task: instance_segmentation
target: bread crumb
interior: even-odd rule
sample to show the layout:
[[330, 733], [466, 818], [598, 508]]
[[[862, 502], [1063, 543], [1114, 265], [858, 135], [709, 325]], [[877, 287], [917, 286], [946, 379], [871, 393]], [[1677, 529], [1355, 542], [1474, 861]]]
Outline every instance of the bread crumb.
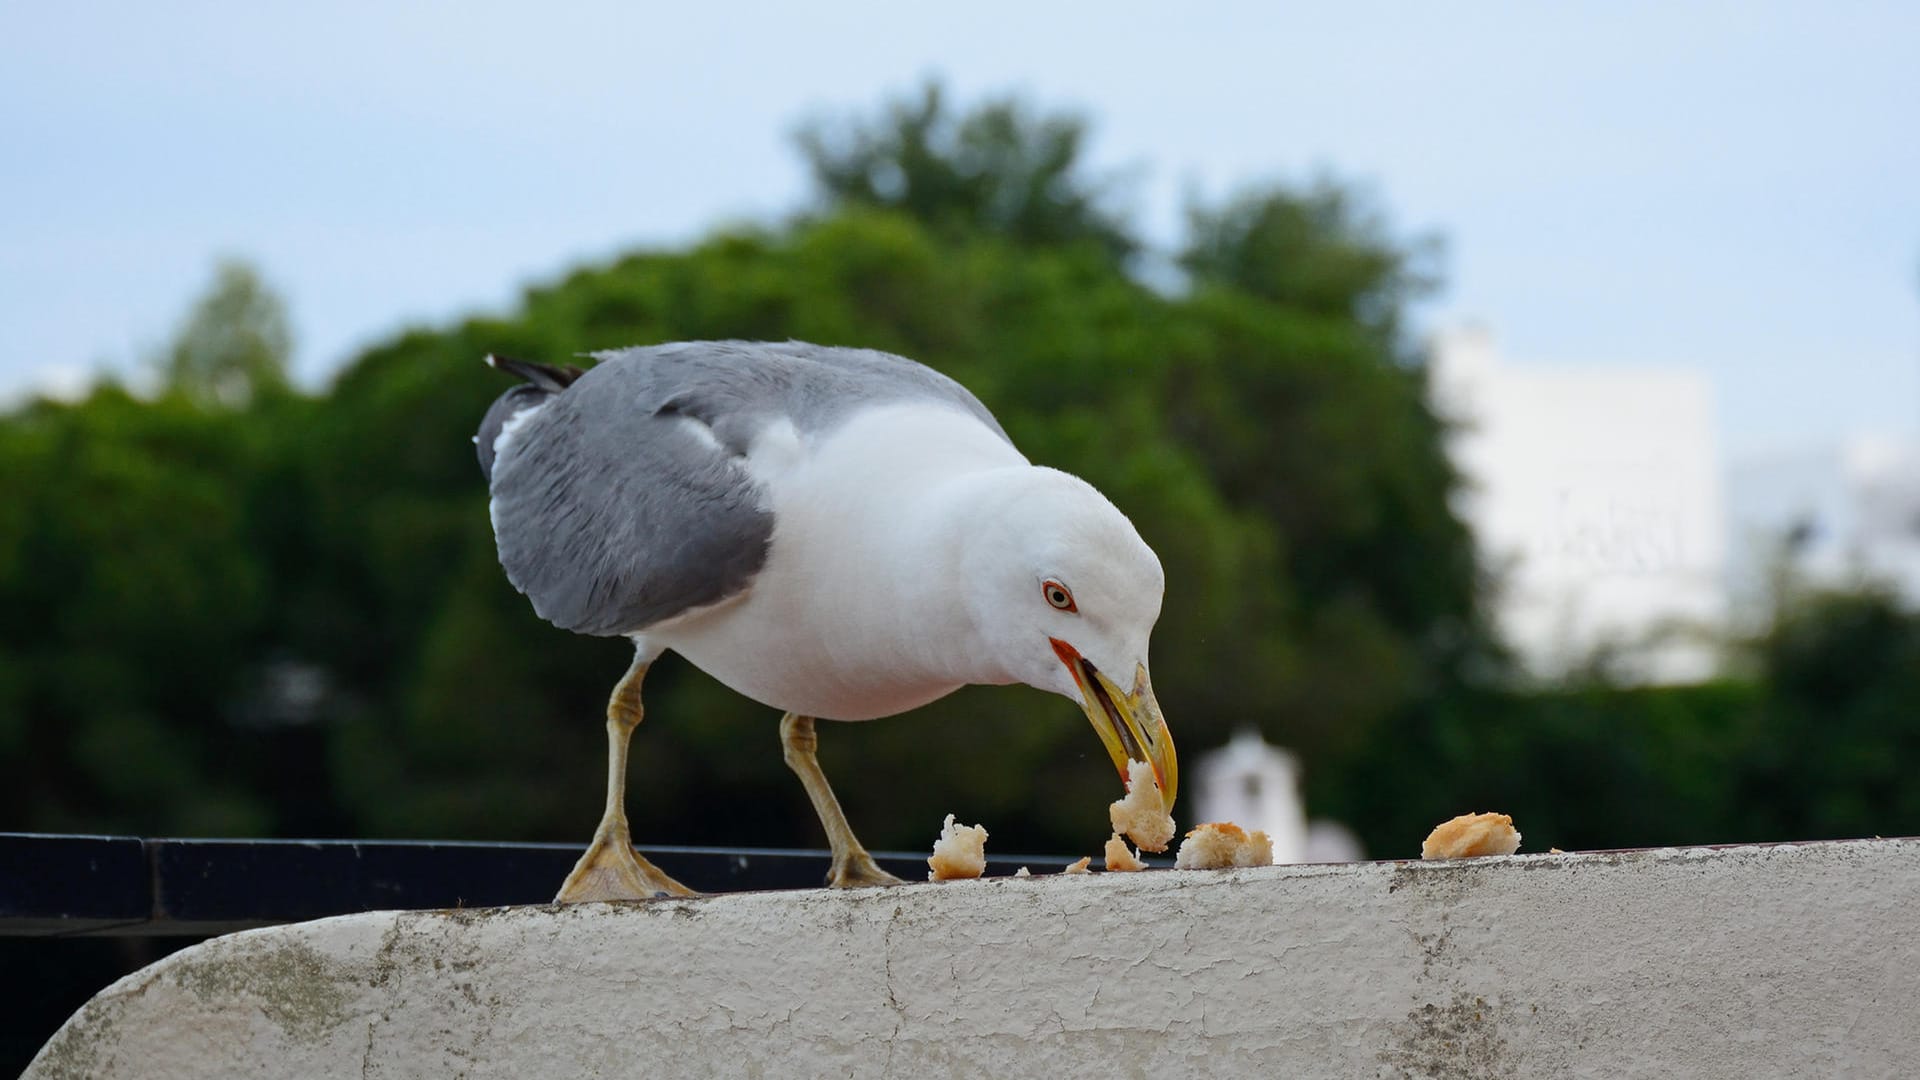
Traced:
[[1249, 833], [1232, 823], [1204, 823], [1187, 833], [1176, 854], [1176, 869], [1219, 869], [1233, 867], [1265, 866], [1274, 864], [1272, 843], [1265, 833], [1257, 830]]
[[933, 853], [927, 860], [930, 867], [929, 880], [971, 879], [980, 877], [985, 869], [984, 844], [989, 835], [983, 827], [956, 825], [954, 815], [949, 812], [944, 821], [942, 831], [933, 848]]
[[1080, 859], [1064, 868], [1062, 874], [1086, 874], [1090, 873], [1089, 867], [1091, 862], [1091, 856]]
[[1556, 847], [1549, 848], [1549, 854], [1566, 854], [1563, 850]]
[[1176, 831], [1175, 821], [1168, 812], [1151, 762], [1130, 761], [1126, 797], [1110, 804], [1110, 819], [1115, 833], [1127, 835], [1143, 851], [1164, 852]]
[[1025, 866], [1020, 866], [1012, 876], [1016, 878], [1028, 878], [1032, 876], [1029, 868]]
[[1464, 858], [1514, 854], [1520, 846], [1521, 834], [1514, 829], [1510, 815], [1494, 813], [1460, 815], [1436, 827], [1422, 845], [1421, 859]]
[[1106, 842], [1104, 852], [1105, 866], [1108, 871], [1140, 871], [1148, 868], [1146, 863], [1130, 850], [1122, 838], [1116, 833]]

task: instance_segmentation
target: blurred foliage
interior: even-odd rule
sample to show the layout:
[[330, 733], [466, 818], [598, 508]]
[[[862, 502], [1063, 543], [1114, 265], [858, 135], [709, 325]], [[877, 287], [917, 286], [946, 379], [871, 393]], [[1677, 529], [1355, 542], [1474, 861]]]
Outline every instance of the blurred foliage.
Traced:
[[1407, 303], [1436, 289], [1439, 240], [1429, 237], [1401, 244], [1390, 237], [1381, 216], [1370, 210], [1354, 190], [1326, 180], [1304, 193], [1284, 187], [1249, 188], [1219, 207], [1189, 206], [1190, 241], [1180, 263], [1199, 282], [1222, 285], [1275, 304], [1329, 318], [1349, 320], [1371, 331], [1380, 342], [1395, 343], [1400, 333], [1399, 319]]
[[[1920, 759], [1918, 621], [1882, 597], [1833, 597], [1795, 609], [1756, 647], [1754, 679], [1680, 690], [1517, 690], [1483, 617], [1473, 549], [1449, 502], [1457, 483], [1398, 329], [1403, 306], [1430, 283], [1425, 246], [1397, 243], [1364, 205], [1335, 186], [1262, 188], [1192, 214], [1185, 292], [1150, 290], [1124, 269], [1140, 242], [1080, 171], [1081, 124], [1002, 101], [956, 117], [935, 88], [872, 119], [804, 135], [821, 207], [784, 225], [722, 231], [684, 251], [641, 251], [531, 290], [511, 314], [401, 335], [360, 355], [318, 396], [287, 390], [285, 309], [246, 267], [225, 266], [164, 357], [165, 391], [148, 400], [107, 385], [78, 405], [34, 403], [0, 423], [0, 761], [15, 780], [0, 796], [0, 829], [585, 840], [602, 801], [604, 697], [629, 660], [625, 641], [574, 637], [540, 622], [498, 571], [470, 435], [505, 383], [479, 363], [488, 351], [560, 361], [589, 350], [688, 338], [794, 339], [895, 350], [946, 371], [979, 393], [1030, 457], [1083, 474], [1128, 512], [1165, 562], [1168, 600], [1153, 646], [1157, 689], [1188, 759], [1248, 725], [1303, 754], [1313, 812], [1349, 820], [1376, 854], [1410, 854], [1433, 822], [1472, 808], [1514, 812], [1534, 848], [1920, 832], [1920, 805], [1895, 782]], [[922, 849], [947, 811], [990, 824], [998, 850], [1090, 851], [1118, 785], [1098, 743], [1068, 702], [1019, 687], [969, 689], [899, 720], [822, 727], [823, 763], [869, 845]], [[778, 750], [775, 717], [672, 658], [648, 677], [648, 721], [635, 738], [630, 810], [641, 842], [819, 845], [819, 828]]]
[[1479, 686], [1423, 702], [1398, 714], [1355, 754], [1321, 764], [1309, 777], [1309, 805], [1381, 841], [1380, 853], [1408, 853], [1440, 814], [1492, 809], [1510, 813], [1528, 837], [1528, 850], [1818, 839], [1920, 833], [1920, 795], [1908, 781], [1920, 759], [1920, 614], [1903, 608], [1891, 593], [1871, 588], [1846, 592], [1802, 592], [1784, 601], [1771, 625], [1744, 646], [1753, 675], [1699, 686], [1625, 689], [1600, 684], [1533, 692]]
[[1792, 837], [1861, 834], [1912, 835], [1920, 832], [1920, 790], [1911, 783], [1920, 754], [1920, 617], [1903, 607], [1890, 591], [1872, 588], [1854, 592], [1812, 594], [1787, 607], [1755, 645], [1764, 679], [1767, 708], [1760, 714], [1753, 766], [1740, 793], [1756, 833]]
[[998, 234], [1035, 247], [1086, 244], [1119, 263], [1141, 247], [1122, 216], [1105, 206], [1110, 193], [1078, 173], [1087, 128], [1080, 118], [1067, 114], [1037, 116], [1015, 98], [990, 102], [959, 116], [950, 111], [940, 85], [928, 82], [917, 97], [892, 101], [880, 119], [815, 120], [801, 128], [796, 141], [829, 208], [859, 206], [902, 211], [950, 238], [977, 231]]
[[287, 390], [287, 365], [293, 343], [285, 306], [250, 265], [229, 259], [218, 266], [214, 283], [194, 306], [160, 363], [167, 389], [208, 405], [242, 407], [260, 395], [281, 393]]
[[35, 405], [0, 426], [0, 674], [0, 748], [13, 781], [0, 799], [8, 828], [128, 828], [150, 820], [177, 831], [254, 833], [271, 825], [241, 776], [222, 769], [235, 741], [222, 709], [236, 698], [246, 656], [266, 624], [269, 586], [242, 480], [265, 459], [263, 418], [208, 410], [178, 396], [143, 402], [110, 385], [79, 406]]

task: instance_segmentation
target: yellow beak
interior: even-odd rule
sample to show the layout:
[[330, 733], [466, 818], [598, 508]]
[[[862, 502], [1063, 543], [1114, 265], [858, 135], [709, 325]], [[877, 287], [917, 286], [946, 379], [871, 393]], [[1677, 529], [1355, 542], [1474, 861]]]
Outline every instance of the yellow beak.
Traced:
[[1080, 690], [1082, 707], [1124, 781], [1129, 777], [1128, 761], [1146, 761], [1153, 767], [1166, 807], [1170, 813], [1177, 793], [1178, 769], [1174, 745], [1143, 665], [1137, 666], [1132, 692], [1124, 691], [1069, 644], [1057, 639], [1049, 639], [1059, 659], [1067, 666]]

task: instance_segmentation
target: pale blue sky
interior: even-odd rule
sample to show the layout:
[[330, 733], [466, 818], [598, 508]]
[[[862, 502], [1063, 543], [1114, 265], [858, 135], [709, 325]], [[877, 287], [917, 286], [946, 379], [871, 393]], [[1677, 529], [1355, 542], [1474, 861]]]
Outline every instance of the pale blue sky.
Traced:
[[165, 337], [223, 252], [254, 258], [292, 300], [302, 376], [316, 382], [360, 347], [406, 325], [508, 306], [521, 286], [634, 244], [682, 242], [727, 219], [776, 215], [801, 201], [805, 182], [787, 133], [814, 110], [863, 110], [937, 72], [965, 99], [1010, 88], [1094, 119], [1096, 165], [1141, 168], [1132, 203], [1156, 242], [1176, 240], [1184, 192], [1221, 193], [1241, 181], [1329, 172], [1370, 184], [1401, 231], [1445, 234], [1447, 292], [1420, 310], [1422, 324], [1488, 323], [1510, 361], [1690, 365], [1712, 375], [1730, 452], [1823, 441], [1857, 430], [1920, 432], [1920, 4], [1079, 5], [1007, 4], [449, 4], [0, 3], [0, 393], [96, 360], [126, 366]]

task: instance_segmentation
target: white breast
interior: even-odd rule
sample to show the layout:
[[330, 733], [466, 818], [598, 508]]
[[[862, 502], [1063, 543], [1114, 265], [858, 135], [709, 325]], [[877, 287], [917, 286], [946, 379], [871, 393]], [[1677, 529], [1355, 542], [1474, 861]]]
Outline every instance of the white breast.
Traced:
[[956, 479], [985, 470], [1027, 466], [1025, 457], [972, 415], [946, 406], [915, 404], [878, 408], [861, 414], [812, 446], [785, 423], [772, 426], [754, 442], [747, 466], [768, 490], [776, 525], [768, 562], [744, 598], [647, 631], [646, 643], [672, 649], [731, 688], [772, 707], [827, 719], [858, 720], [891, 715], [939, 698], [973, 679], [967, 663], [968, 629], [954, 593], [952, 517], [942, 488]]

